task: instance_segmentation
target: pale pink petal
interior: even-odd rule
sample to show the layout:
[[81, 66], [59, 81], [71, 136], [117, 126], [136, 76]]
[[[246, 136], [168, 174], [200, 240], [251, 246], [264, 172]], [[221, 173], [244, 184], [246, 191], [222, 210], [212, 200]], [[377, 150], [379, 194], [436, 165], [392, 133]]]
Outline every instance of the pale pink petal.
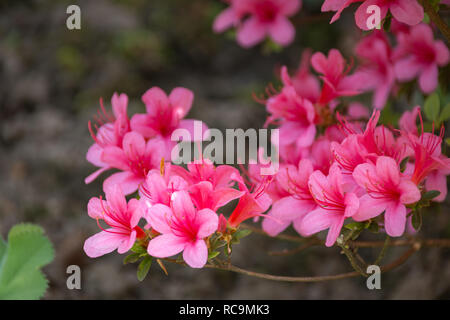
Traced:
[[125, 154], [134, 159], [143, 156], [145, 152], [146, 147], [146, 143], [144, 137], [140, 134], [136, 132], [129, 132], [124, 136], [123, 143], [123, 150]]
[[114, 229], [107, 229], [107, 231], [102, 231], [92, 236], [85, 241], [84, 246], [84, 250], [87, 255], [92, 258], [95, 258], [111, 252], [119, 247], [123, 241], [127, 241], [129, 237], [111, 232]]
[[201, 240], [197, 240], [197, 241], [187, 244], [183, 252], [183, 259], [190, 267], [195, 268], [202, 268], [206, 264], [208, 256], [208, 250], [205, 241]]
[[354, 216], [357, 212], [359, 208], [360, 204], [359, 199], [356, 195], [355, 193], [346, 193], [345, 196], [345, 211], [344, 216], [346, 217], [350, 217]]
[[422, 6], [415, 0], [394, 0], [390, 5], [390, 11], [395, 19], [410, 26], [419, 24], [423, 20], [424, 16], [424, 11]]
[[213, 24], [213, 28], [214, 32], [219, 33], [220, 33], [235, 25], [239, 20], [237, 16], [236, 11], [231, 7], [229, 7], [221, 12], [215, 19]]
[[88, 150], [87, 154], [86, 155], [86, 159], [91, 163], [98, 167], [105, 167], [106, 165], [101, 159], [101, 157], [103, 150], [97, 143], [94, 143]]
[[127, 114], [128, 97], [124, 92], [119, 95], [115, 92], [112, 97], [111, 100], [112, 109], [115, 117], [117, 118], [125, 116], [126, 118]]
[[255, 17], [251, 17], [244, 21], [241, 26], [237, 32], [237, 42], [242, 46], [246, 48], [251, 47], [262, 41], [266, 35], [266, 27], [259, 22]]
[[301, 136], [297, 138], [296, 143], [297, 147], [300, 148], [309, 147], [314, 141], [314, 139], [316, 135], [316, 128], [314, 124], [310, 124], [303, 132]]
[[352, 216], [352, 219], [356, 221], [363, 221], [368, 220], [377, 216], [383, 213], [386, 209], [389, 204], [390, 203], [381, 199], [373, 199], [370, 195], [366, 194], [360, 198], [360, 205], [357, 213]]
[[291, 22], [287, 18], [283, 16], [279, 16], [274, 23], [269, 26], [268, 31], [272, 39], [277, 43], [283, 46], [290, 44], [294, 40], [295, 34], [295, 29]]
[[[280, 222], [280, 221], [268, 218], [265, 218], [262, 223], [262, 229], [269, 235], [273, 237], [277, 235], [286, 229], [291, 223], [291, 221], [284, 222]], [[268, 216], [271, 216], [271, 213], [269, 211]]]
[[168, 206], [161, 204], [157, 204], [152, 206], [148, 209], [145, 217], [147, 221], [151, 226], [154, 229], [160, 233], [164, 234], [172, 232], [170, 225], [172, 217], [172, 210]]
[[397, 237], [402, 235], [404, 233], [406, 224], [406, 208], [403, 204], [399, 203], [393, 203], [389, 205], [386, 209], [385, 216], [385, 227], [387, 234], [393, 237]]
[[128, 205], [128, 210], [130, 222], [130, 226], [133, 228], [137, 226], [140, 220], [143, 216], [145, 211], [145, 208], [142, 202], [134, 198], [129, 200]]
[[104, 172], [112, 168], [108, 167], [104, 167], [97, 170], [91, 174], [87, 177], [86, 177], [84, 181], [86, 185], [87, 184], [88, 184], [95, 180], [96, 178]]
[[218, 216], [215, 212], [209, 209], [202, 209], [197, 212], [196, 215], [195, 219], [195, 223], [198, 227], [197, 236], [198, 239], [202, 239], [209, 236], [217, 230], [219, 221]]
[[398, 185], [400, 181], [400, 172], [399, 167], [396, 161], [389, 157], [384, 156], [380, 156], [377, 160], [376, 165], [376, 175], [385, 183], [390, 183], [394, 185]]
[[274, 203], [270, 212], [273, 217], [282, 221], [291, 221], [295, 220], [304, 216], [315, 209], [316, 205], [314, 201], [308, 200], [303, 200], [297, 199], [293, 196], [289, 196], [281, 199], [275, 202]]
[[194, 96], [193, 92], [190, 90], [185, 88], [179, 87], [173, 89], [169, 96], [169, 99], [173, 108], [174, 108], [174, 112], [177, 114], [180, 119], [185, 117], [191, 108], [193, 102]]
[[186, 239], [178, 237], [172, 234], [163, 234], [152, 239], [149, 243], [147, 250], [148, 254], [155, 257], [162, 258], [169, 257], [177, 254], [184, 250], [186, 243]]
[[128, 160], [123, 150], [122, 149], [115, 146], [109, 146], [104, 149], [102, 156], [102, 161], [106, 163], [111, 167], [126, 171], [127, 170], [129, 169]]
[[110, 208], [118, 215], [121, 216], [121, 215], [126, 213], [127, 211], [127, 202], [120, 186], [120, 185], [115, 184], [109, 186], [103, 191], [105, 191], [106, 199]]
[[172, 203], [171, 201], [172, 210], [173, 214], [179, 217], [184, 217], [194, 219], [195, 215], [196, 212], [193, 204], [188, 192], [184, 191], [178, 191], [172, 194]]
[[107, 207], [106, 201], [102, 200], [103, 204], [100, 199], [96, 197], [94, 197], [89, 200], [87, 208], [89, 216], [94, 219], [102, 219], [104, 213], [103, 210], [104, 207]]

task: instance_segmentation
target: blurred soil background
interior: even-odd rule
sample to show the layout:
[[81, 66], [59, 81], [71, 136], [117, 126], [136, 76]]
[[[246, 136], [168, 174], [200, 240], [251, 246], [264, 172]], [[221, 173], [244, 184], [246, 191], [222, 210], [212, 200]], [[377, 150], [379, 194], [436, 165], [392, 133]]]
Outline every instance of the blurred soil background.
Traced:
[[[196, 270], [168, 264], [169, 276], [165, 276], [155, 263], [142, 284], [136, 279], [136, 265], [122, 265], [123, 257], [116, 253], [90, 260], [82, 250], [84, 239], [99, 231], [96, 222], [87, 216], [86, 206], [90, 197], [100, 195], [103, 176], [90, 185], [85, 185], [83, 179], [96, 169], [85, 160], [85, 154], [92, 142], [86, 125], [98, 109], [100, 96], [110, 106], [110, 98], [114, 91], [127, 93], [130, 99], [129, 114], [145, 111], [140, 97], [150, 87], [159, 86], [168, 91], [177, 86], [187, 87], [195, 92], [194, 105], [188, 117], [201, 119], [214, 128], [261, 128], [265, 119], [265, 108], [252, 99], [252, 92], [261, 93], [269, 82], [277, 83], [276, 70], [284, 64], [294, 71], [305, 48], [326, 52], [333, 47], [341, 49], [347, 58], [351, 57], [353, 45], [361, 36], [353, 21], [353, 9], [346, 11], [336, 24], [329, 26], [330, 14], [320, 14], [321, 0], [304, 0], [304, 9], [294, 18], [297, 31], [295, 44], [280, 52], [267, 43], [250, 50], [241, 49], [230, 34], [217, 35], [212, 32], [212, 20], [226, 6], [218, 0], [97, 0], [93, 1], [3, 0], [0, 4], [0, 234], [5, 238], [11, 226], [19, 222], [34, 222], [44, 227], [56, 250], [56, 259], [44, 269], [51, 283], [45, 299], [378, 299], [450, 299], [450, 251], [446, 249], [423, 249], [401, 267], [382, 276], [382, 290], [368, 290], [364, 279], [360, 278], [313, 284], [295, 284], [279, 283], [210, 269]], [[296, 247], [294, 244], [253, 234], [234, 247], [233, 260], [235, 265], [259, 271], [283, 275], [325, 275], [351, 271], [350, 265], [338, 249], [313, 247], [293, 256], [284, 257], [270, 256], [267, 252]], [[447, 203], [433, 208], [426, 214], [421, 237], [450, 237], [450, 211]], [[66, 286], [66, 267], [72, 264], [80, 265], [82, 272], [82, 290], [68, 290]], [[82, 29], [70, 31], [66, 27], [66, 7], [71, 4], [80, 5]], [[395, 248], [388, 251], [385, 262], [394, 260], [406, 248]], [[379, 249], [366, 249], [360, 253], [369, 259], [375, 259]], [[372, 239], [383, 240], [381, 235]]]

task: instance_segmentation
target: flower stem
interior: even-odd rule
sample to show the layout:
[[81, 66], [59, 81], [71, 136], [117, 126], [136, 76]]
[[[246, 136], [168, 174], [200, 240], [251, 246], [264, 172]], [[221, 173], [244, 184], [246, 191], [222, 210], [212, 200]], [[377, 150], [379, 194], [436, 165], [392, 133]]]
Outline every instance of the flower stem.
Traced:
[[448, 43], [450, 43], [450, 29], [443, 19], [440, 16], [434, 9], [429, 1], [430, 0], [420, 0], [421, 3], [424, 9], [424, 10], [430, 18], [431, 20], [437, 27], [445, 37]]

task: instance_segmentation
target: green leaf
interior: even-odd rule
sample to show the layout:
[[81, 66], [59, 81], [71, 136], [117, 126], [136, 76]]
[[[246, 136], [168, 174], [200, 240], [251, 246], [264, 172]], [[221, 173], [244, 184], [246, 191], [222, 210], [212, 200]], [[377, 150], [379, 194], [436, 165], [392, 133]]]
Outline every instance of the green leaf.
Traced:
[[421, 200], [431, 200], [440, 195], [440, 191], [436, 190], [430, 190], [432, 191], [427, 191], [427, 192], [423, 194]]
[[2, 260], [2, 258], [5, 252], [6, 252], [7, 246], [6, 242], [3, 240], [1, 236], [0, 237], [0, 263]]
[[448, 103], [443, 109], [440, 115], [440, 119], [439, 117], [440, 122], [443, 122], [448, 120], [449, 118], [450, 120], [450, 103]]
[[450, 138], [446, 138], [445, 141], [447, 145], [450, 145]]
[[214, 251], [210, 253], [209, 252], [208, 259], [208, 260], [213, 259], [219, 255], [221, 253], [218, 251]]
[[123, 261], [123, 264], [135, 263], [136, 262], [140, 259], [141, 255], [142, 254], [136, 253], [132, 253], [125, 257]]
[[357, 230], [361, 230], [365, 228], [365, 223], [357, 222], [353, 222], [343, 226], [347, 229], [357, 231]]
[[138, 266], [137, 271], [137, 277], [139, 281], [143, 281], [147, 275], [149, 271], [150, 267], [152, 263], [152, 258], [151, 256], [147, 256], [142, 260]]
[[135, 242], [135, 243], [131, 249], [132, 252], [142, 254], [142, 253], [146, 253], [147, 252], [145, 248], [143, 247], [142, 246], [140, 242], [139, 241]]
[[436, 122], [439, 122], [439, 118], [438, 118], [440, 110], [440, 100], [438, 95], [436, 92], [432, 94], [425, 100], [424, 109], [425, 114], [428, 120]]
[[419, 210], [416, 210], [413, 215], [411, 220], [413, 228], [417, 231], [419, 231], [422, 225], [422, 216]]
[[39, 269], [52, 261], [54, 257], [54, 251], [51, 243], [45, 235], [43, 229], [38, 226], [30, 224], [20, 224], [13, 227], [9, 232], [7, 245], [2, 241], [1, 247], [3, 252], [0, 262], [0, 299], [10, 300], [11, 299], [39, 299], [44, 293], [48, 286], [47, 280]]
[[251, 234], [252, 231], [247, 229], [237, 230], [233, 235], [233, 238], [239, 239], [239, 240]]
[[403, 172], [405, 171], [407, 163], [408, 163], [410, 158], [409, 157], [409, 156], [405, 158], [401, 161], [400, 166], [400, 171]]

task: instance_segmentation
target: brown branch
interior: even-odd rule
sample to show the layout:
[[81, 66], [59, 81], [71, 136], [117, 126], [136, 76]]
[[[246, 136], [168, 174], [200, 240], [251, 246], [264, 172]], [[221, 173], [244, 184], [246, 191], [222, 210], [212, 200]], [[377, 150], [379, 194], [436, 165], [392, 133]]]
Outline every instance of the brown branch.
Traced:
[[421, 3], [424, 9], [424, 10], [430, 18], [431, 20], [438, 28], [445, 37], [448, 43], [450, 43], [450, 29], [443, 19], [440, 16], [434, 9], [429, 1], [430, 0], [420, 0]]
[[[324, 276], [300, 277], [280, 276], [256, 272], [243, 269], [232, 265], [224, 266], [220, 266], [208, 264], [204, 267], [210, 268], [233, 272], [246, 275], [264, 279], [269, 280], [287, 282], [303, 282], [307, 283], [312, 282], [319, 282], [335, 280], [360, 276], [362, 275], [358, 272], [351, 272], [334, 275]], [[421, 248], [420, 243], [414, 243], [409, 250], [408, 250], [401, 256], [393, 262], [385, 266], [380, 267], [382, 272], [387, 272], [401, 265], [408, 260], [410, 256]]]

